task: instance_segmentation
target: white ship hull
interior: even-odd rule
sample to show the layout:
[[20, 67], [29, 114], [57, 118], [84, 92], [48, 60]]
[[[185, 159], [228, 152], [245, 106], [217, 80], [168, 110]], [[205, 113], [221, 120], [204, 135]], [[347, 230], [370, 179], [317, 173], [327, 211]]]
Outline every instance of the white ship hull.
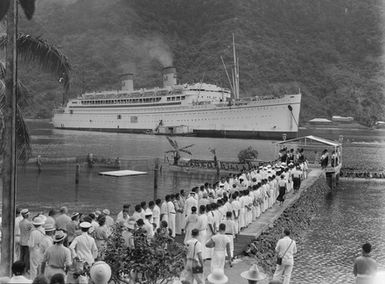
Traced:
[[[181, 102], [170, 102], [166, 104], [140, 105], [121, 105], [99, 106], [68, 105], [62, 113], [56, 112], [52, 120], [54, 128], [98, 131], [144, 133], [154, 131], [161, 121], [163, 127], [174, 127], [184, 125], [191, 129], [193, 134], [201, 136], [282, 139], [282, 135], [286, 134], [287, 138], [295, 137], [298, 130], [298, 126], [301, 98], [301, 94], [287, 95], [280, 98], [263, 99], [250, 101], [242, 101], [230, 107], [227, 103], [191, 104], [186, 105]], [[292, 111], [288, 110], [291, 105]]]

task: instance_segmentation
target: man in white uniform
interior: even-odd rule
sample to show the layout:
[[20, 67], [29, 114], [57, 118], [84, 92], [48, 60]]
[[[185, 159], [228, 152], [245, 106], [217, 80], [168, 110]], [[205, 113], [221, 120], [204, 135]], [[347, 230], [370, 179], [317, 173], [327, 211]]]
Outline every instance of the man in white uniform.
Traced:
[[290, 238], [290, 232], [288, 229], [284, 229], [284, 238], [280, 239], [277, 243], [275, 250], [278, 256], [282, 258], [282, 264], [277, 264], [275, 272], [273, 278], [275, 280], [279, 280], [283, 275], [283, 284], [289, 284], [294, 263], [294, 255], [297, 251], [296, 242]]

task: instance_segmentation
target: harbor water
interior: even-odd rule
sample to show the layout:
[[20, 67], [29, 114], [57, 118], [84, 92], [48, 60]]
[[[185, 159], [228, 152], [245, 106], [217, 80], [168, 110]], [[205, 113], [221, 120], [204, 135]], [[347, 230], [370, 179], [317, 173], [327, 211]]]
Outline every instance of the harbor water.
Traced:
[[[51, 207], [66, 205], [72, 210], [87, 212], [97, 209], [109, 208], [112, 213], [118, 213], [123, 203], [135, 204], [144, 200], [153, 200], [154, 158], [164, 159], [164, 152], [171, 149], [164, 136], [91, 132], [63, 130], [56, 130], [46, 121], [29, 122], [32, 139], [33, 156], [40, 155], [45, 158], [84, 157], [89, 153], [93, 153], [95, 157], [120, 158], [125, 168], [148, 172], [147, 176], [111, 177], [98, 175], [99, 171], [110, 169], [81, 167], [79, 183], [75, 185], [75, 164], [44, 164], [41, 173], [32, 165], [20, 166], [18, 173], [17, 205], [35, 211], [46, 210]], [[320, 213], [313, 221], [311, 227], [301, 240], [297, 240], [298, 248], [292, 283], [298, 284], [313, 283], [353, 283], [352, 267], [354, 259], [360, 252], [360, 246], [367, 241], [371, 242], [374, 248], [373, 255], [385, 271], [385, 184], [385, 180], [341, 180], [337, 189], [329, 194], [320, 206]], [[385, 168], [385, 132], [378, 131], [346, 129], [347, 130], [323, 129], [321, 130], [302, 130], [303, 135], [311, 134], [338, 140], [340, 134], [351, 143], [344, 145], [343, 154], [344, 164], [355, 168], [380, 170]], [[180, 137], [176, 139], [181, 146], [193, 144], [192, 150], [193, 158], [202, 159], [212, 159], [211, 148], [215, 148], [219, 159], [223, 161], [237, 160], [237, 154], [242, 149], [251, 146], [257, 149], [261, 160], [273, 160], [275, 153], [274, 141], [212, 138]], [[177, 192], [181, 189], [187, 190], [206, 181], [214, 182], [214, 175], [185, 172], [176, 172], [163, 168], [159, 176], [159, 188], [157, 194], [160, 198], [168, 193]]]

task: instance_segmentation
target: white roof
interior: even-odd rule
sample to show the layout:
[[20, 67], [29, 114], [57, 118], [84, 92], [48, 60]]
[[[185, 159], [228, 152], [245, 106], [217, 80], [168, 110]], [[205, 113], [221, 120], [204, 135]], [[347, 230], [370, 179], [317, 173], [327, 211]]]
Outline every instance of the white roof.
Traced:
[[313, 141], [330, 146], [337, 147], [342, 145], [339, 142], [311, 135], [308, 136], [300, 137], [284, 141], [277, 142], [277, 144], [288, 144], [294, 142], [303, 142], [305, 145], [307, 142], [307, 140]]
[[325, 122], [329, 123], [333, 122], [325, 118], [315, 118], [309, 121], [310, 122]]

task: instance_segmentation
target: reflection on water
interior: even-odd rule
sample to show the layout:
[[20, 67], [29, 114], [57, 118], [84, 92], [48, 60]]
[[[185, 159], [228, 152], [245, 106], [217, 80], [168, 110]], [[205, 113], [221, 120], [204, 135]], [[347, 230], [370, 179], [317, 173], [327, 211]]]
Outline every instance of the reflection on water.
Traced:
[[[147, 163], [137, 164], [135, 167], [129, 167], [139, 171], [148, 171], [148, 175], [136, 176], [116, 177], [104, 176], [97, 174], [101, 171], [107, 171], [112, 169], [104, 168], [94, 168], [82, 167], [80, 173], [79, 184], [75, 183], [75, 164], [55, 165], [45, 166], [40, 174], [34, 166], [20, 167], [18, 173], [18, 183], [17, 202], [19, 206], [25, 207], [29, 207], [30, 210], [37, 211], [55, 206], [67, 205], [71, 210], [82, 211], [86, 212], [97, 209], [109, 208], [112, 213], [116, 213], [120, 210], [123, 203], [128, 203], [134, 205], [143, 201], [151, 201], [154, 197], [153, 184], [154, 176], [154, 172], [148, 168]], [[158, 178], [158, 198], [163, 198], [166, 194], [179, 192], [182, 189], [190, 189], [203, 181], [214, 182], [214, 174], [205, 174], [170, 171], [164, 167]]]
[[385, 209], [384, 205], [385, 199], [385, 181], [346, 181], [341, 182], [337, 190], [329, 194], [320, 207], [320, 213], [313, 221], [310, 229], [303, 239], [298, 241], [298, 253], [293, 274], [293, 283], [299, 284], [316, 283], [339, 283], [343, 284], [354, 283], [352, 271], [354, 259], [360, 254], [362, 244], [369, 241], [373, 246], [373, 255], [381, 268], [385, 269]]

